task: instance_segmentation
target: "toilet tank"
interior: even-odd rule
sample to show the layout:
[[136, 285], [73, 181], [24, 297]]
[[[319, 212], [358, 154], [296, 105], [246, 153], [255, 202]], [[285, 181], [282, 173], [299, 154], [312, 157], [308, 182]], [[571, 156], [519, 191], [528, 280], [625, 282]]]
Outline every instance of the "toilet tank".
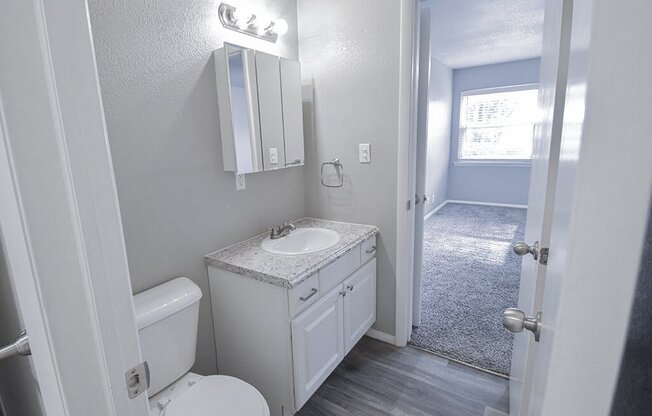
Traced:
[[202, 295], [200, 288], [188, 278], [180, 277], [140, 293], [134, 296], [135, 311], [140, 343], [143, 359], [148, 362], [150, 374], [150, 386], [148, 393], [150, 397], [169, 385], [189, 371], [195, 360], [199, 306], [199, 302]]

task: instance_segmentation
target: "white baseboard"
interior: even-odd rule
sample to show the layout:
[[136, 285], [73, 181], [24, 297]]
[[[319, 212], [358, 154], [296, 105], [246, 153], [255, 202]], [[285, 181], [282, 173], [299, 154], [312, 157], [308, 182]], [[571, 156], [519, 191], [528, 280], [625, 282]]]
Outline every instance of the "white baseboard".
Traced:
[[426, 220], [429, 218], [446, 205], [446, 204], [450, 201], [446, 200], [443, 202], [427, 214], [425, 215], [424, 220]]
[[488, 206], [505, 207], [512, 208], [527, 209], [528, 207], [527, 205], [511, 204], [500, 203], [482, 202], [475, 201], [455, 200], [448, 200], [444, 203], [455, 203], [460, 204], [477, 205]]
[[396, 336], [392, 335], [386, 333], [372, 328], [373, 329], [369, 329], [365, 335], [371, 338], [387, 343], [392, 345], [396, 345]]

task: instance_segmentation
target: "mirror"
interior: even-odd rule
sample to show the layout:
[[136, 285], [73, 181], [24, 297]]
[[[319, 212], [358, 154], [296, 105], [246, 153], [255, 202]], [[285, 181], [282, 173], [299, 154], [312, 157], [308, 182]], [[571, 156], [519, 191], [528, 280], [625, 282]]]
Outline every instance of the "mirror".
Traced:
[[261, 144], [258, 111], [255, 59], [253, 51], [231, 45], [225, 45], [220, 54], [215, 53], [220, 124], [223, 146], [223, 158], [225, 170], [242, 174], [256, 172], [262, 170]]
[[215, 51], [216, 75], [221, 135], [222, 135], [224, 169], [239, 174], [243, 174], [304, 165], [304, 147], [301, 92], [301, 75], [299, 62], [226, 43], [224, 47]]

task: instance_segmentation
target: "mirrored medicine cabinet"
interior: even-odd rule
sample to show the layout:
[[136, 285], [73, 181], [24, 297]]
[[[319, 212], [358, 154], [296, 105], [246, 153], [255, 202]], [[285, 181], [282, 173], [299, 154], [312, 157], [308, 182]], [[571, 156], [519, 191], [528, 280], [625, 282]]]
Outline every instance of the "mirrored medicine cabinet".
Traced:
[[304, 165], [304, 145], [301, 88], [301, 71], [299, 62], [231, 44], [225, 43], [223, 47], [214, 52], [215, 60], [218, 102], [223, 152], [224, 170], [244, 174]]

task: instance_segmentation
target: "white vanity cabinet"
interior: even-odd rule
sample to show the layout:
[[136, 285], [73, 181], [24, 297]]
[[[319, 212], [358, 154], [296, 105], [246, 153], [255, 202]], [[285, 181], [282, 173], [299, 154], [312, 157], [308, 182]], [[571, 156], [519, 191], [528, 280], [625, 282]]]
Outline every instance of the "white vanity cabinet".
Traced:
[[345, 356], [371, 327], [376, 320], [376, 262], [374, 258], [333, 289], [308, 310], [292, 320], [292, 345], [294, 364], [294, 377], [296, 408], [300, 409]]
[[344, 344], [344, 354], [346, 355], [372, 326], [376, 319], [376, 260], [374, 258], [351, 276], [344, 281], [343, 287], [345, 295], [343, 304]]
[[306, 402], [344, 357], [344, 316], [342, 291], [338, 287], [329, 293], [313, 307], [292, 321], [292, 344], [294, 367], [294, 377], [296, 408], [298, 409]]
[[291, 416], [299, 410], [375, 322], [376, 316], [376, 276], [375, 235], [359, 244], [291, 289], [208, 266], [216, 339], [218, 372], [243, 379], [257, 388], [268, 402], [272, 416]]

